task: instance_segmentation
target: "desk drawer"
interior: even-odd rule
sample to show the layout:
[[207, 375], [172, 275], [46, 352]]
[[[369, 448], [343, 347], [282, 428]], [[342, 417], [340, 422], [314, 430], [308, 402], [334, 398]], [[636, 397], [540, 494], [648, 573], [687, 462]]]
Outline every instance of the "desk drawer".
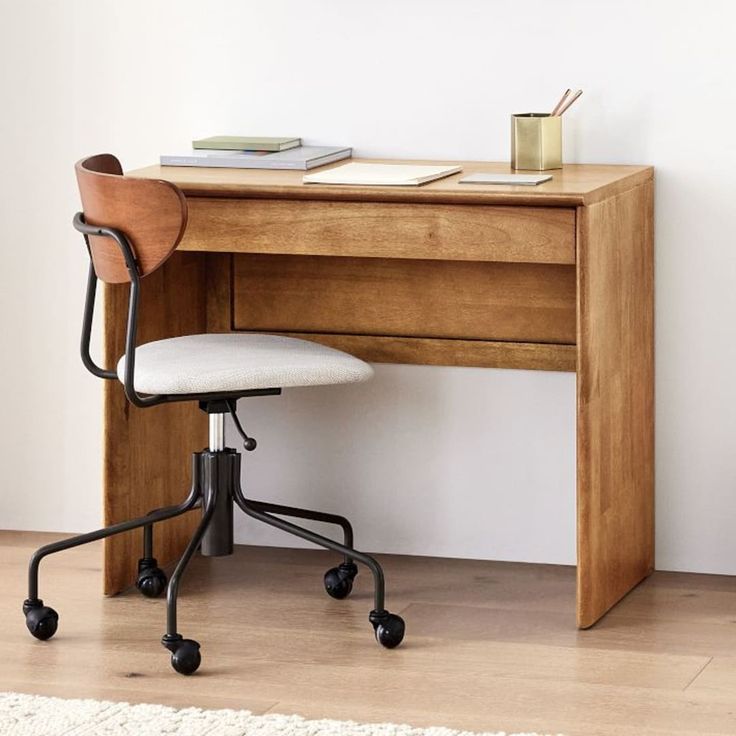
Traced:
[[208, 251], [365, 257], [571, 264], [575, 263], [575, 211], [571, 208], [389, 203], [367, 202], [226, 199], [190, 197], [188, 228], [179, 249]]
[[575, 267], [568, 265], [306, 256], [256, 255], [234, 255], [233, 274], [233, 328], [237, 330], [454, 339], [569, 344], [575, 344]]

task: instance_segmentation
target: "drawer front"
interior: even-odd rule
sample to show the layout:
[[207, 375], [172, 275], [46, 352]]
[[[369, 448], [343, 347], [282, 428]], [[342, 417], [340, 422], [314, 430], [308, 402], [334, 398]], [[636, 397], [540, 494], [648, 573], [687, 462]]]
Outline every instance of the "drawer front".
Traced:
[[233, 274], [233, 328], [237, 330], [456, 339], [568, 344], [575, 344], [575, 267], [570, 265], [305, 256], [261, 255], [234, 255]]
[[530, 263], [571, 264], [575, 263], [575, 210], [570, 208], [349, 202], [207, 198], [189, 197], [189, 225], [179, 248], [185, 250], [306, 255], [327, 255], [359, 257], [486, 261]]

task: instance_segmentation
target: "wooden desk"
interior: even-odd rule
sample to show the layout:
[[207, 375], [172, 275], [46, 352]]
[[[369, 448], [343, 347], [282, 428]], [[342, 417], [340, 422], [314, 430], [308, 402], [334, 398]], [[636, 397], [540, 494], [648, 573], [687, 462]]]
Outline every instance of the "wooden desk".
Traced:
[[[554, 172], [554, 180], [536, 187], [458, 185], [458, 178], [475, 171], [508, 171], [508, 165], [464, 163], [464, 173], [417, 188], [339, 187], [301, 184], [301, 172], [152, 167], [131, 172], [130, 176], [167, 179], [182, 188], [189, 202], [189, 227], [179, 249], [164, 267], [143, 282], [139, 342], [198, 332], [263, 331], [293, 334], [341, 348], [370, 361], [383, 362], [577, 371], [577, 488], [578, 626], [589, 627], [653, 569], [653, 176], [651, 167], [575, 165]], [[105, 406], [105, 523], [111, 523], [181, 499], [188, 488], [188, 454], [206, 445], [206, 417], [193, 405], [172, 405], [140, 410], [127, 405], [120, 384], [107, 382]], [[105, 591], [111, 594], [131, 584], [140, 550], [139, 534], [109, 539], [105, 559]], [[128, 287], [108, 286], [105, 293], [106, 359], [110, 366], [122, 352]], [[194, 520], [177, 518], [156, 535], [157, 557], [168, 562], [179, 552]]]

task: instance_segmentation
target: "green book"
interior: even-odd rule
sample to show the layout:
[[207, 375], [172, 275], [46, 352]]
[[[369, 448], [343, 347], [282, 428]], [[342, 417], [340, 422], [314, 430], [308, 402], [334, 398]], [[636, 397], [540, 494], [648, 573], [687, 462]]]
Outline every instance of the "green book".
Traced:
[[261, 151], [276, 152], [295, 148], [301, 145], [301, 139], [289, 137], [212, 136], [208, 138], [192, 141], [193, 149], [248, 151]]

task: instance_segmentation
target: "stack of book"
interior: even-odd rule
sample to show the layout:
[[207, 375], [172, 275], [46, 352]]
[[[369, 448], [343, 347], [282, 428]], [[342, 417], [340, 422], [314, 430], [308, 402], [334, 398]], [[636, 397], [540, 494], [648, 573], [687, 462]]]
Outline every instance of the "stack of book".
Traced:
[[353, 149], [344, 147], [304, 146], [299, 138], [216, 136], [193, 141], [193, 151], [184, 155], [160, 155], [160, 163], [164, 166], [180, 166], [270, 169], [289, 169], [306, 170], [351, 157]]

